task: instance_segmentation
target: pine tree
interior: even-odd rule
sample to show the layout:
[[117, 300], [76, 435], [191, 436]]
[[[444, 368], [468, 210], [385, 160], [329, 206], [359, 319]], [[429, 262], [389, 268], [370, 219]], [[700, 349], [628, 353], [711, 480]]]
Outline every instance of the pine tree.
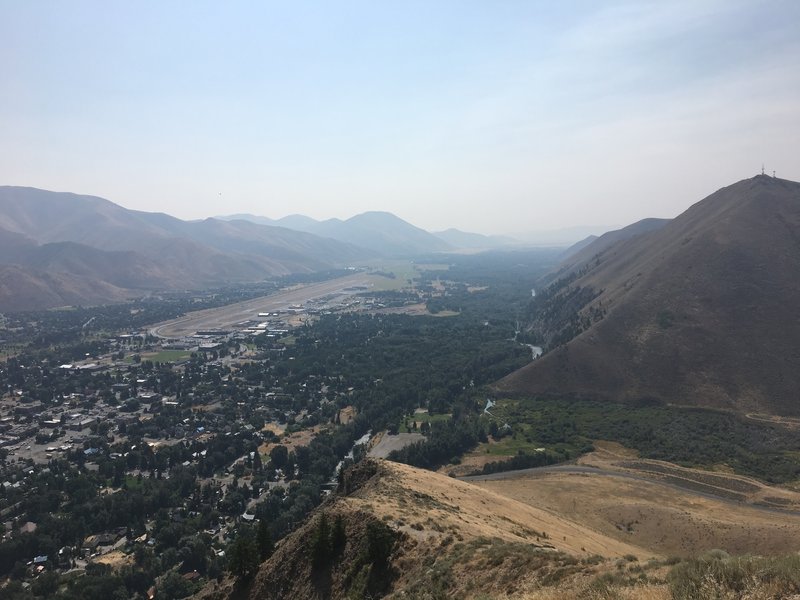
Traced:
[[312, 559], [315, 566], [318, 567], [322, 565], [328, 560], [330, 551], [330, 534], [327, 515], [323, 512], [318, 520], [312, 537], [311, 546]]
[[258, 550], [251, 534], [239, 535], [230, 547], [229, 552], [229, 562], [228, 567], [231, 573], [239, 578], [247, 578], [254, 574], [258, 567]]
[[270, 557], [274, 550], [274, 545], [266, 520], [260, 520], [257, 531], [256, 541], [258, 548], [260, 558], [263, 561]]
[[338, 555], [342, 553], [346, 544], [346, 531], [344, 521], [341, 515], [337, 515], [335, 519], [330, 538], [330, 544], [333, 555]]

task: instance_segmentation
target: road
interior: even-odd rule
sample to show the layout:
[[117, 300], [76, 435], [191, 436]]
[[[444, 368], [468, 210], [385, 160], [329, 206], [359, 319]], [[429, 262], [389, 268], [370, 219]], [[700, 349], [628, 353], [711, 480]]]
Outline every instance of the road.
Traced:
[[269, 295], [220, 307], [195, 311], [177, 319], [157, 324], [150, 329], [150, 334], [162, 338], [177, 338], [191, 335], [200, 330], [229, 329], [244, 321], [257, 320], [259, 312], [273, 312], [287, 309], [290, 305], [301, 304], [307, 301], [329, 295], [344, 295], [347, 288], [358, 286], [371, 286], [369, 276], [363, 272], [319, 283], [299, 286]]
[[422, 441], [426, 438], [424, 435], [417, 433], [401, 433], [394, 435], [384, 434], [380, 441], [368, 452], [368, 456], [375, 458], [387, 458], [392, 451], [399, 450], [410, 444]]
[[596, 467], [590, 467], [571, 464], [569, 465], [538, 467], [494, 473], [486, 475], [478, 475], [458, 477], [459, 480], [470, 482], [487, 481], [542, 476], [554, 474], [585, 474], [620, 478], [658, 485], [670, 488], [686, 494], [691, 494], [708, 499], [738, 506], [746, 506], [756, 510], [777, 514], [783, 514], [800, 515], [800, 511], [796, 510], [740, 502], [726, 497], [700, 491], [661, 480], [657, 478], [625, 471], [608, 470]]

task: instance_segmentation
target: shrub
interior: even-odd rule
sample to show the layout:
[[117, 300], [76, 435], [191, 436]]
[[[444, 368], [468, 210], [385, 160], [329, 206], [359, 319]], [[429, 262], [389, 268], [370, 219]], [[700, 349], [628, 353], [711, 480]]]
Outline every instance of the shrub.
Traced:
[[750, 556], [732, 557], [723, 551], [713, 550], [697, 558], [685, 561], [672, 569], [668, 576], [668, 580], [673, 597], [677, 600], [699, 600], [715, 598], [740, 597], [750, 596], [758, 590], [768, 588], [769, 597], [782, 598], [800, 592], [800, 555], [790, 555], [782, 557], [758, 557]]

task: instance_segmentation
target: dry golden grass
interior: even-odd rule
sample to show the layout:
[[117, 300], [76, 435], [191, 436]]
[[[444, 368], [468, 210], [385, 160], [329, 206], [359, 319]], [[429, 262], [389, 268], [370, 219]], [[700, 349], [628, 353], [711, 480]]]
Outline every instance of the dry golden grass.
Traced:
[[519, 600], [671, 600], [672, 596], [668, 586], [647, 584], [628, 587], [614, 587], [602, 589], [593, 589], [590, 583], [583, 585], [578, 585], [571, 589], [555, 588], [544, 588], [531, 593], [519, 596]]
[[132, 555], [127, 555], [121, 551], [115, 550], [94, 559], [94, 562], [107, 565], [113, 568], [118, 568], [129, 564], [133, 564], [134, 559]]
[[267, 456], [274, 447], [278, 445], [283, 445], [290, 451], [297, 447], [308, 446], [317, 434], [322, 430], [323, 426], [317, 425], [315, 427], [289, 434], [284, 434], [278, 443], [264, 443], [259, 447], [259, 451], [262, 456]]
[[402, 314], [414, 316], [432, 316], [443, 317], [454, 316], [458, 314], [456, 311], [444, 310], [436, 313], [432, 313], [428, 311], [426, 303], [417, 303], [410, 305], [377, 309], [376, 310], [364, 311], [368, 314]]
[[616, 559], [630, 554], [644, 560], [654, 554], [635, 545], [588, 528], [557, 514], [496, 493], [491, 490], [435, 473], [387, 461], [379, 461], [385, 474], [353, 495], [340, 500], [354, 510], [363, 509], [369, 510], [418, 541], [437, 543], [448, 537], [460, 541], [482, 538], [497, 538], [503, 541], [535, 544], [578, 557], [597, 555]]
[[[646, 501], [674, 514], [671, 521], [659, 525], [668, 538], [674, 529], [685, 535], [702, 515], [707, 520], [721, 507], [682, 497], [653, 484], [592, 475], [575, 475], [483, 482], [480, 486], [382, 459], [363, 462], [348, 473], [343, 486], [349, 495], [336, 495], [319, 509], [330, 515], [345, 515], [350, 553], [365, 540], [358, 537], [359, 525], [377, 518], [398, 534], [391, 559], [393, 573], [388, 600], [434, 600], [457, 599], [488, 600], [780, 600], [800, 591], [800, 554], [768, 557], [733, 557], [718, 549], [694, 558], [664, 558], [664, 554], [637, 544], [648, 536], [612, 528], [612, 536], [601, 530], [608, 525], [600, 516], [590, 523], [586, 522], [596, 504], [601, 516], [614, 504], [639, 503]], [[279, 597], [284, 600], [308, 599], [311, 587], [296, 586], [300, 571], [309, 569], [307, 552], [312, 526], [308, 524], [280, 544], [272, 566], [259, 576], [272, 584], [257, 589], [269, 590], [284, 584], [307, 592]], [[488, 489], [488, 485], [510, 487], [530, 489], [552, 502], [559, 497], [557, 493], [583, 494], [571, 510], [550, 508], [523, 502]], [[711, 539], [722, 539], [720, 521], [747, 518], [736, 512], [716, 515], [717, 520], [708, 522]], [[334, 598], [352, 597], [337, 570], [338, 591]]]
[[565, 517], [587, 529], [647, 550], [653, 554], [691, 556], [707, 550], [722, 548], [737, 555], [748, 552], [767, 555], [780, 554], [797, 550], [800, 537], [800, 516], [763, 510], [754, 507], [715, 500], [650, 482], [626, 480], [602, 475], [578, 474], [549, 474], [540, 476], [503, 480], [474, 482], [483, 488]]
[[270, 422], [263, 425], [262, 431], [268, 431], [278, 436], [282, 435], [286, 428], [286, 426], [274, 422]]
[[[593, 444], [596, 450], [578, 459], [578, 464], [609, 470], [626, 472], [658, 479], [658, 473], [648, 472], [648, 469], [666, 469], [672, 474], [690, 480], [707, 481], [709, 476], [722, 481], [722, 492], [733, 489], [742, 496], [742, 500], [747, 503], [765, 503], [780, 507], [800, 510], [800, 493], [785, 487], [770, 486], [752, 478], [733, 473], [729, 466], [721, 464], [712, 473], [706, 470], [683, 467], [663, 461], [638, 458], [637, 453], [615, 442], [598, 441]], [[631, 468], [632, 464], [642, 465], [642, 468]]]
[[488, 454], [485, 448], [498, 442], [489, 436], [487, 444], [482, 444], [477, 448], [464, 454], [459, 465], [445, 465], [436, 470], [441, 474], [458, 477], [470, 475], [481, 471], [486, 464], [494, 462], [503, 462], [514, 457], [494, 454]]
[[339, 411], [339, 420], [342, 425], [345, 425], [351, 422], [355, 417], [357, 413], [355, 406], [346, 406]]

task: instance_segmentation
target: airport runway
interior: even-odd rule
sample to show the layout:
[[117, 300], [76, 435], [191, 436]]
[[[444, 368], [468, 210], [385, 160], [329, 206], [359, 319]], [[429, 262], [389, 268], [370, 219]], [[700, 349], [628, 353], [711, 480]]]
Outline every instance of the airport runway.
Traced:
[[323, 282], [299, 286], [269, 295], [220, 307], [191, 312], [182, 317], [155, 325], [150, 330], [150, 334], [162, 338], [177, 338], [193, 335], [196, 331], [217, 329], [230, 330], [243, 321], [259, 320], [258, 313], [285, 310], [291, 305], [302, 304], [306, 301], [330, 295], [347, 295], [346, 289], [356, 286], [364, 286], [371, 287], [369, 276], [363, 272]]

